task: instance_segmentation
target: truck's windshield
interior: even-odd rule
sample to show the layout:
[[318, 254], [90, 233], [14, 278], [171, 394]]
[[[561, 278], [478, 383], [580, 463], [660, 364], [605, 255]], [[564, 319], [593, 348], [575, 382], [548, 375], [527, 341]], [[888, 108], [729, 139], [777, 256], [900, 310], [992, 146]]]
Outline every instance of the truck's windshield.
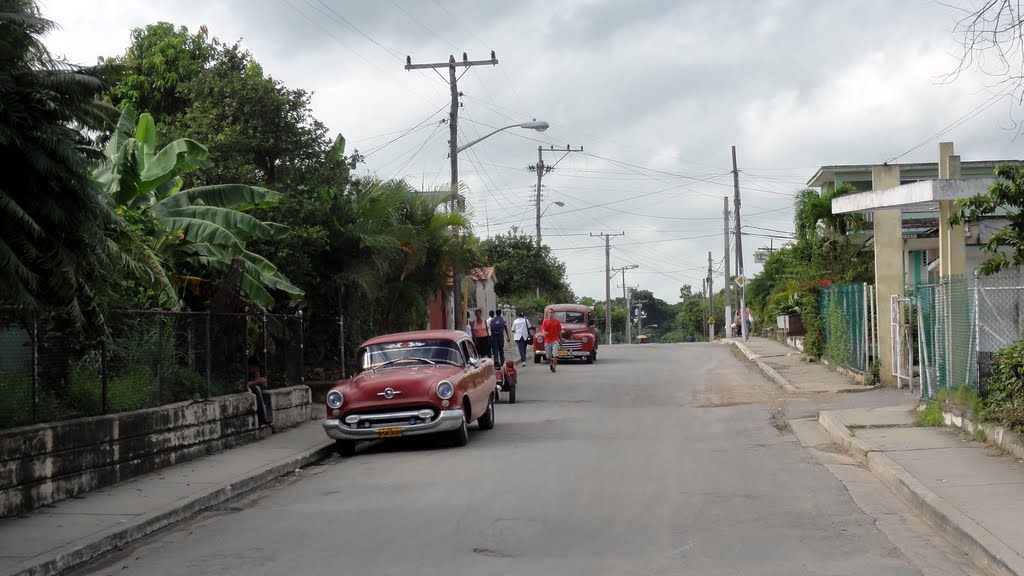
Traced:
[[586, 315], [584, 312], [574, 311], [554, 311], [554, 317], [564, 324], [586, 324]]

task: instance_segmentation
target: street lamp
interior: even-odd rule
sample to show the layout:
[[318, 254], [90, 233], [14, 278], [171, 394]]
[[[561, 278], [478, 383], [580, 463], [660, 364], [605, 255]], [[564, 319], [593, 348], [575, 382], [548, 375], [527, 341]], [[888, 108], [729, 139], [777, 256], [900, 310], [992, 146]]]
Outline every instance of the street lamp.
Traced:
[[460, 152], [502, 131], [513, 128], [531, 129], [539, 132], [543, 132], [549, 128], [549, 123], [542, 121], [531, 121], [518, 124], [515, 124], [499, 128], [479, 138], [461, 146], [457, 147], [456, 152]]
[[[450, 147], [451, 182], [453, 201], [453, 207], [460, 203], [457, 198], [459, 182], [458, 173], [458, 153], [467, 149], [501, 131], [513, 128], [531, 129], [540, 132], [547, 130], [550, 126], [547, 122], [535, 120], [507, 126], [497, 129], [479, 138], [461, 146], [456, 146], [457, 124], [456, 89], [452, 83], [453, 101], [452, 105]], [[453, 272], [452, 308], [451, 327], [457, 326], [462, 320], [461, 291], [461, 277], [457, 272]], [[454, 67], [452, 72], [454, 80]]]

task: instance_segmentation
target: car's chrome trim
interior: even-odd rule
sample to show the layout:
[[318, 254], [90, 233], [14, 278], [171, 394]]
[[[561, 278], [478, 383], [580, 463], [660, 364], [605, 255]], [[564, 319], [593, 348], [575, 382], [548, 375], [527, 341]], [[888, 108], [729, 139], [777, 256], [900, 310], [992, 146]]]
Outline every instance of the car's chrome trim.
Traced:
[[398, 395], [403, 393], [399, 390], [394, 390], [393, 388], [388, 387], [383, 391], [377, 394], [377, 396], [383, 397], [387, 399], [391, 399]]
[[362, 414], [358, 413], [350, 415], [359, 418], [355, 422], [369, 421], [373, 422], [378, 421], [398, 419], [406, 419], [415, 417], [419, 418], [421, 413], [428, 409], [419, 409], [406, 411], [379, 413], [372, 413]]
[[[401, 429], [403, 436], [419, 435], [454, 430], [460, 427], [464, 418], [464, 412], [460, 409], [441, 410], [434, 419], [423, 423], [398, 425], [392, 427]], [[358, 428], [347, 425], [337, 418], [325, 419], [322, 425], [327, 435], [333, 439], [340, 440], [372, 440], [378, 438], [378, 427]], [[409, 415], [405, 417], [415, 417], [419, 411], [410, 411], [406, 412], [396, 412], [378, 415], [376, 414], [360, 415], [360, 417], [381, 416], [388, 418], [396, 418], [404, 413]]]

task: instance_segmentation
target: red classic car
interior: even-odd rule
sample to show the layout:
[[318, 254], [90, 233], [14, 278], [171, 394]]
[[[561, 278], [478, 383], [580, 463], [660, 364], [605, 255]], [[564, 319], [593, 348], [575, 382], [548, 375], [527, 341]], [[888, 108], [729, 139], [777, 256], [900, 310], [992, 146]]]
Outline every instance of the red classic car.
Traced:
[[[592, 315], [592, 311], [588, 306], [575, 304], [554, 304], [546, 307], [544, 313], [545, 319], [549, 311], [554, 312], [554, 316], [562, 324], [562, 343], [559, 348], [558, 359], [584, 359], [588, 364], [596, 361], [599, 343]], [[539, 328], [533, 342], [534, 359], [535, 363], [540, 363], [545, 358], [544, 337]]]
[[343, 456], [353, 456], [357, 442], [386, 438], [446, 432], [456, 446], [468, 443], [468, 425], [475, 421], [481, 429], [493, 429], [496, 392], [495, 369], [491, 358], [480, 358], [470, 338], [462, 331], [433, 330], [394, 334], [372, 338], [361, 345], [359, 353], [360, 373], [332, 388], [326, 396], [327, 414], [323, 427], [328, 436], [335, 439], [338, 451]]

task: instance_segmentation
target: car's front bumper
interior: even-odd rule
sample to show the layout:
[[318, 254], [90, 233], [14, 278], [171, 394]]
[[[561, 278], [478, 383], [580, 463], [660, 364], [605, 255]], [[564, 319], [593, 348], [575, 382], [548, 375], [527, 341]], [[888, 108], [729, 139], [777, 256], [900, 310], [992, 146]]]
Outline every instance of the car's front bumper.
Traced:
[[[587, 350], [573, 350], [567, 351], [561, 349], [557, 359], [585, 359], [589, 357], [592, 351]], [[540, 350], [534, 350], [534, 356], [537, 358], [545, 357], [546, 355], [544, 351]], [[568, 356], [563, 354], [568, 353]]]
[[372, 440], [382, 437], [379, 430], [386, 429], [400, 429], [402, 433], [395, 435], [406, 436], [421, 435], [454, 430], [460, 427], [465, 416], [461, 409], [452, 409], [450, 410], [443, 410], [433, 419], [422, 423], [397, 425], [361, 427], [351, 426], [336, 418], [330, 418], [323, 421], [323, 428], [328, 436], [336, 440]]

